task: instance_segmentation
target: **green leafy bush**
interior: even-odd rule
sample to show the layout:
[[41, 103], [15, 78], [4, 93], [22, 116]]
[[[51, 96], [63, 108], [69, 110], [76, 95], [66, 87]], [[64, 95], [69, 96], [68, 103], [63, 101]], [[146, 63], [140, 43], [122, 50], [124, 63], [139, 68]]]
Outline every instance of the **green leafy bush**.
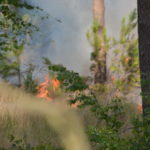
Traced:
[[10, 150], [8, 149], [15, 150], [63, 150], [63, 148], [59, 147], [55, 147], [50, 144], [43, 144], [35, 146], [31, 146], [31, 145], [26, 143], [23, 139], [18, 139], [12, 135], [10, 135], [9, 138], [9, 144], [10, 148], [1, 148], [0, 146], [0, 150]]
[[65, 89], [67, 91], [71, 91], [73, 92], [78, 90], [80, 91], [84, 90], [88, 87], [83, 77], [80, 76], [79, 73], [77, 73], [73, 71], [67, 70], [67, 68], [62, 65], [57, 65], [53, 64], [46, 58], [44, 58], [44, 64], [46, 64], [50, 73], [54, 75], [61, 83], [61, 87]]

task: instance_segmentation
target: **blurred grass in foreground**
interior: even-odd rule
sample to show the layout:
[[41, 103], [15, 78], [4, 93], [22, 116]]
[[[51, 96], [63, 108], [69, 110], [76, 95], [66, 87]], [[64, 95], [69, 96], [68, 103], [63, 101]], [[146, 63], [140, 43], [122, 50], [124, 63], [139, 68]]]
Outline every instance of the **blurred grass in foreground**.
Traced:
[[[0, 112], [1, 110], [0, 119], [0, 125], [2, 125], [4, 124], [2, 123], [7, 123], [3, 131], [3, 132], [0, 133], [1, 135], [0, 137], [4, 136], [4, 134], [8, 135], [11, 130], [12, 126], [17, 126], [13, 128], [16, 130], [16, 129], [21, 131], [28, 132], [30, 132], [26, 134], [32, 134], [32, 129], [34, 130], [36, 127], [36, 125], [40, 125], [39, 126], [38, 130], [34, 133], [36, 137], [40, 136], [40, 132], [43, 132], [40, 130], [47, 128], [49, 129], [49, 126], [53, 128], [57, 133], [63, 147], [67, 150], [89, 150], [90, 148], [89, 144], [86, 137], [84, 133], [84, 130], [80, 120], [72, 109], [68, 108], [65, 104], [60, 102], [59, 104], [54, 102], [50, 103], [40, 100], [24, 92], [5, 83], [1, 82], [0, 85]], [[3, 138], [0, 144], [6, 146], [4, 145], [8, 143], [3, 143]], [[17, 121], [18, 123], [16, 124], [13, 122]], [[46, 124], [44, 125], [42, 127], [42, 124]], [[1, 130], [2, 130], [2, 126], [1, 126]], [[46, 130], [47, 132], [50, 130]], [[32, 128], [29, 127], [32, 126]]]

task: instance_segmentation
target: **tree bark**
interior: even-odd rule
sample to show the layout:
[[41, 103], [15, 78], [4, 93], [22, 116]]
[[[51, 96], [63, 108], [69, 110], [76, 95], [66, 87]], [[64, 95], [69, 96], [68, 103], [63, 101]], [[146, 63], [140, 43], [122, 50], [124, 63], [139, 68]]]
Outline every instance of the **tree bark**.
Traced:
[[138, 25], [139, 43], [139, 54], [140, 62], [141, 80], [141, 84], [142, 96], [143, 110], [144, 116], [147, 116], [147, 109], [150, 109], [150, 0], [138, 0]]
[[105, 8], [104, 0], [93, 0], [93, 15], [96, 20], [100, 23], [100, 25], [104, 26], [104, 22]]
[[[94, 78], [95, 78], [94, 81], [95, 79], [95, 83], [102, 83], [102, 84], [106, 82], [107, 78], [106, 60], [106, 49], [101, 46], [100, 50], [99, 51], [99, 56], [101, 60], [101, 58], [103, 59], [99, 62], [97, 62], [97, 65]], [[102, 41], [102, 45], [105, 43], [103, 43], [103, 39], [101, 38], [102, 36], [102, 31], [104, 27], [105, 21], [105, 7], [104, 0], [93, 0], [93, 18], [96, 19], [97, 22], [101, 25], [100, 29], [98, 33], [100, 37], [100, 38]]]

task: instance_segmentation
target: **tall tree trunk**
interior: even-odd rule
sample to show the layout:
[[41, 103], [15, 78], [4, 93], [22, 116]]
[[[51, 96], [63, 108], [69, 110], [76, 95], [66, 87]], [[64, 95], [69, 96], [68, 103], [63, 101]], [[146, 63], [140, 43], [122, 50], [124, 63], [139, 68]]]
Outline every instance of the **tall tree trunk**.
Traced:
[[93, 0], [93, 15], [96, 20], [100, 23], [100, 25], [104, 26], [104, 19], [105, 9], [104, 0]]
[[[102, 45], [99, 51], [99, 56], [101, 60], [97, 62], [97, 64], [95, 74], [95, 83], [105, 83], [107, 79], [106, 58], [106, 51], [103, 47]], [[103, 28], [105, 23], [104, 19], [105, 17], [104, 18], [105, 13], [105, 9], [104, 0], [93, 0], [93, 16], [95, 20], [96, 18], [96, 20], [101, 26], [101, 27], [98, 33], [101, 39], [102, 39], [101, 37]], [[103, 46], [103, 42], [102, 40], [102, 44]]]
[[150, 0], [138, 0], [138, 24], [139, 42], [139, 50], [140, 62], [141, 80], [142, 98], [143, 108], [144, 116], [147, 116], [147, 109], [150, 109]]

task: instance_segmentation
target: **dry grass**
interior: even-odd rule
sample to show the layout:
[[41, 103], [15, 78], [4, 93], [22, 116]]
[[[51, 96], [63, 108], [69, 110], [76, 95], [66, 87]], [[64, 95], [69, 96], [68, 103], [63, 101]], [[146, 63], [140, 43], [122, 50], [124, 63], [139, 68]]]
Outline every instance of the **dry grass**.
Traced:
[[[44, 138], [50, 137], [49, 138], [49, 140], [53, 140], [52, 138], [51, 131], [51, 127], [55, 131], [56, 131], [58, 135], [63, 146], [68, 150], [72, 149], [73, 150], [81, 150], [86, 149], [86, 150], [90, 149], [86, 136], [85, 136], [83, 127], [80, 120], [72, 109], [70, 109], [63, 103], [48, 103], [44, 101], [39, 100], [32, 96], [27, 94], [24, 92], [5, 83], [0, 83], [0, 110], [1, 114], [0, 115], [0, 119], [1, 131], [4, 130], [4, 131], [0, 133], [1, 135], [1, 146], [2, 144], [6, 144], [4, 138], [2, 138], [11, 132], [12, 132], [18, 135], [16, 136], [22, 135], [27, 136], [27, 140], [32, 140], [36, 137], [40, 140], [48, 140]], [[43, 137], [43, 139], [40, 138], [41, 137]]]

